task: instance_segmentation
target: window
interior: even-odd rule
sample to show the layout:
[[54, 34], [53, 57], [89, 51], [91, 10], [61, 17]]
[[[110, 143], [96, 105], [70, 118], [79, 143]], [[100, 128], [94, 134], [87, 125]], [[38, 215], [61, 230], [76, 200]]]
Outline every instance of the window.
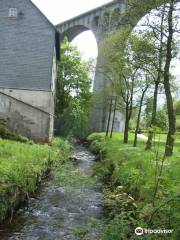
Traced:
[[16, 19], [18, 14], [17, 9], [18, 8], [9, 8], [9, 18]]

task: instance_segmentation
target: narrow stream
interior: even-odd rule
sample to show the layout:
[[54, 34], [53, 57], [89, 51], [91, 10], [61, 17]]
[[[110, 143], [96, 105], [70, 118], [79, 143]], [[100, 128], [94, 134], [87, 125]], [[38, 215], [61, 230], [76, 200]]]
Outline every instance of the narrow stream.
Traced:
[[[96, 157], [80, 145], [75, 148], [75, 156], [77, 160], [77, 164], [67, 168], [58, 170], [60, 173], [60, 178], [57, 173], [57, 180], [55, 181], [46, 182], [38, 196], [30, 199], [29, 206], [27, 210], [20, 209], [16, 215], [12, 223], [5, 226], [0, 229], [0, 239], [3, 240], [74, 240], [79, 239], [75, 233], [76, 230], [87, 226], [91, 223], [92, 219], [100, 219], [102, 215], [102, 209], [101, 204], [103, 197], [102, 193], [100, 191], [100, 186], [96, 181], [95, 177], [91, 177], [93, 161]], [[93, 230], [88, 233], [88, 239], [98, 239], [98, 230]]]

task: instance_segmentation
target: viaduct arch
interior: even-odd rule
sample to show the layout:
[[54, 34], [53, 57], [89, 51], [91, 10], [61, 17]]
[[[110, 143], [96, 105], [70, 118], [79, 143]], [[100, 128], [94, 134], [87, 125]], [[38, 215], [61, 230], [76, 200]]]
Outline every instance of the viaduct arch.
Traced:
[[[60, 34], [62, 40], [66, 36], [71, 42], [76, 36], [85, 31], [90, 30], [92, 31], [95, 37], [97, 43], [98, 51], [100, 46], [101, 41], [103, 41], [105, 34], [109, 29], [110, 25], [107, 21], [110, 19], [111, 15], [115, 15], [125, 11], [126, 6], [123, 0], [119, 0], [117, 1], [113, 1], [109, 3], [104, 5], [82, 14], [67, 21], [61, 23], [56, 26], [57, 30]], [[97, 103], [93, 109], [91, 119], [91, 131], [104, 131], [106, 127], [107, 113], [105, 106], [104, 101], [100, 94], [105, 88], [106, 82], [103, 74], [98, 71], [99, 67], [101, 64], [101, 57], [102, 56], [98, 55], [94, 82], [93, 91], [98, 97]], [[124, 122], [123, 115], [118, 112], [116, 117], [117, 123], [116, 130], [123, 130], [124, 126]], [[117, 24], [117, 20], [116, 22], [113, 24]], [[112, 28], [112, 22], [111, 25]], [[118, 126], [119, 123], [119, 128]]]
[[[97, 43], [98, 51], [100, 46], [100, 45], [104, 38], [106, 33], [113, 28], [115, 28], [121, 24], [122, 19], [119, 17], [121, 13], [125, 13], [127, 7], [126, 0], [115, 0], [92, 10], [82, 14], [67, 21], [61, 23], [56, 26], [57, 30], [60, 34], [62, 40], [66, 36], [70, 42], [77, 36], [84, 31], [91, 30], [94, 34]], [[103, 97], [98, 97], [98, 99], [92, 113], [91, 121], [92, 131], [104, 131], [106, 127], [106, 123], [108, 116]], [[94, 82], [93, 91], [97, 96], [102, 96], [100, 93], [104, 90], [107, 85], [106, 80], [102, 72], [98, 71], [98, 70], [101, 65], [101, 57], [99, 53], [97, 60], [96, 70]], [[123, 115], [118, 111], [116, 117], [117, 123], [116, 130], [123, 131], [124, 127], [124, 119]], [[140, 18], [138, 19], [134, 18], [134, 27]], [[147, 13], [143, 12], [141, 18]], [[153, 6], [150, 6], [149, 10], [153, 9]], [[180, 0], [177, 0], [178, 3]]]

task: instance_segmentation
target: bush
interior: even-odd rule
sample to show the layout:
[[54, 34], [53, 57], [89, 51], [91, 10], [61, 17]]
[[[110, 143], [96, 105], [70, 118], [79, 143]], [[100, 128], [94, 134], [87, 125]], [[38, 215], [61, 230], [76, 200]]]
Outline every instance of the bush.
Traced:
[[91, 142], [97, 140], [95, 141], [101, 142], [105, 141], [105, 135], [103, 132], [102, 134], [98, 133], [94, 133], [90, 135], [87, 137], [87, 140]]
[[174, 104], [175, 113], [176, 115], [180, 115], [180, 100], [177, 100]]
[[176, 122], [176, 130], [179, 131], [180, 131], [180, 119], [177, 119]]
[[159, 109], [158, 108], [156, 115], [156, 126], [160, 128], [160, 129], [164, 131], [168, 129], [168, 119], [166, 110], [162, 109], [163, 110]]
[[94, 133], [90, 135], [89, 135], [87, 139], [90, 143], [90, 147], [89, 145], [90, 151], [91, 151], [95, 154], [99, 155], [100, 159], [102, 159], [106, 154], [105, 144], [106, 138], [104, 133], [100, 134], [101, 133]]

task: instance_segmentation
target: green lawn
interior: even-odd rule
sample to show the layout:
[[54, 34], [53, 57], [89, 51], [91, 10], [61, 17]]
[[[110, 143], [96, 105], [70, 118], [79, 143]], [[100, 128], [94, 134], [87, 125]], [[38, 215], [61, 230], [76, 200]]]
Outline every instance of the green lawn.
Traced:
[[[91, 149], [95, 151], [100, 150], [102, 158], [96, 165], [95, 170], [96, 172], [105, 184], [107, 191], [107, 199], [106, 203], [107, 207], [111, 209], [111, 220], [106, 231], [110, 234], [109, 229], [116, 229], [116, 224], [122, 225], [121, 238], [116, 239], [136, 239], [134, 235], [130, 236], [134, 238], [123, 238], [123, 236], [127, 236], [133, 228], [132, 226], [140, 226], [153, 229], [160, 228], [174, 228], [174, 235], [169, 238], [164, 236], [157, 236], [145, 238], [143, 239], [180, 239], [180, 171], [180, 144], [179, 140], [175, 142], [174, 155], [165, 159], [162, 170], [162, 174], [160, 174], [161, 170], [165, 141], [165, 136], [163, 135], [160, 142], [156, 142], [151, 151], [145, 151], [145, 145], [144, 140], [138, 139], [138, 147], [133, 147], [133, 141], [134, 137], [132, 133], [129, 136], [129, 144], [123, 144], [123, 134], [115, 133], [114, 134], [112, 139], [106, 138], [104, 133], [98, 134], [94, 133], [87, 138], [91, 141]], [[137, 207], [126, 210], [128, 203], [128, 197], [124, 208], [121, 207], [124, 203], [124, 193], [128, 194], [134, 198], [134, 203]], [[113, 237], [106, 233], [103, 239], [108, 239], [108, 235], [113, 240], [115, 240], [117, 236]], [[123, 223], [118, 221], [124, 217]], [[129, 229], [122, 224], [129, 225]], [[154, 194], [156, 191], [155, 197], [154, 199]]]
[[[166, 142], [167, 134], [160, 134], [162, 133], [158, 134], [159, 133], [155, 134], [153, 139], [156, 141], [164, 142], [165, 143]], [[175, 142], [176, 146], [178, 144], [180, 144], [180, 134], [177, 134], [175, 137]], [[148, 136], [148, 133], [143, 133], [143, 135]]]

